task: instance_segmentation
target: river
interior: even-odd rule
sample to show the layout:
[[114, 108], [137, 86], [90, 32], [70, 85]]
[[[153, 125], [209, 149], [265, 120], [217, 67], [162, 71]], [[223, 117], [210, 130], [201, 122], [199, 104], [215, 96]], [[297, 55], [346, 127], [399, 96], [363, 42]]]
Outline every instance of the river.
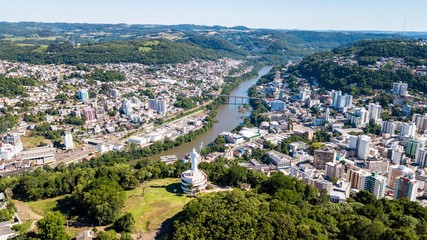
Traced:
[[[159, 160], [161, 156], [172, 155], [176, 155], [180, 159], [184, 157], [187, 154], [191, 152], [193, 148], [199, 149], [201, 142], [206, 145], [212, 142], [216, 139], [218, 135], [225, 131], [230, 131], [236, 127], [243, 122], [243, 118], [249, 116], [252, 110], [252, 108], [242, 113], [238, 111], [238, 105], [232, 105], [224, 104], [219, 106], [217, 110], [217, 117], [216, 115], [217, 122], [209, 129], [204, 133], [198, 136], [190, 142], [185, 143], [179, 146], [164, 152], [160, 154], [149, 157], [150, 160]], [[248, 89], [254, 85], [255, 85], [258, 79], [266, 74], [271, 70], [272, 66], [262, 67], [258, 73], [258, 76], [242, 82], [235, 88], [231, 91], [230, 95], [241, 96], [248, 96]], [[244, 102], [249, 103], [249, 99], [245, 99]], [[234, 103], [234, 98], [229, 100]], [[238, 100], [240, 103], [241, 101], [239, 98]]]

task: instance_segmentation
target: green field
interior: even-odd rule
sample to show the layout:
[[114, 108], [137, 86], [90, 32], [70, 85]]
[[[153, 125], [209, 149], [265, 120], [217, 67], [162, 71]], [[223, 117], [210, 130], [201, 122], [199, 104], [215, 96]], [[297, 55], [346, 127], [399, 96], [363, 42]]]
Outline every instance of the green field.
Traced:
[[[123, 211], [132, 213], [136, 222], [136, 231], [142, 230], [144, 232], [152, 231], [156, 229], [166, 220], [172, 217], [180, 211], [182, 210], [185, 204], [193, 199], [185, 195], [179, 195], [174, 193], [174, 189], [179, 190], [180, 188], [180, 180], [176, 178], [149, 180], [132, 191], [126, 191], [127, 197]], [[42, 216], [51, 211], [60, 211], [61, 213], [70, 217], [72, 221], [76, 221], [78, 217], [73, 215], [73, 210], [70, 205], [69, 195], [65, 195], [58, 197], [30, 202], [24, 203], [28, 205], [33, 212]], [[78, 228], [73, 230], [77, 232]], [[144, 190], [144, 196], [142, 194]]]
[[51, 141], [41, 136], [23, 136], [22, 135], [21, 140], [23, 144], [24, 149], [32, 148], [36, 147], [42, 142], [49, 144], [51, 144]]
[[[182, 210], [185, 204], [193, 199], [185, 195], [180, 196], [174, 193], [174, 189], [179, 190], [180, 188], [180, 179], [169, 178], [167, 179], [161, 179], [149, 181], [144, 185], [141, 186], [134, 190], [126, 192], [128, 197], [125, 203], [125, 211], [132, 213], [136, 222], [136, 230], [151, 231], [156, 229], [167, 219], [172, 217], [177, 213]], [[142, 192], [145, 187], [144, 195], [142, 197]]]
[[139, 51], [143, 53], [144, 53], [148, 52], [153, 49], [150, 47], [139, 47]]

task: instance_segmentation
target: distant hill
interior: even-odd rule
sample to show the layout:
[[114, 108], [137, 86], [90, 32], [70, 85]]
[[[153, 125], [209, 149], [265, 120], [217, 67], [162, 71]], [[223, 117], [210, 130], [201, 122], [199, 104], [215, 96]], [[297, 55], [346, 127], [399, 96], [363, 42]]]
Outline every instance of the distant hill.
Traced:
[[332, 51], [323, 52], [311, 55], [305, 58], [296, 66], [295, 70], [304, 77], [308, 79], [315, 80], [322, 86], [328, 89], [338, 89], [355, 94], [360, 93], [369, 93], [376, 89], [390, 89], [393, 82], [402, 81], [408, 83], [411, 90], [427, 92], [427, 77], [422, 69], [427, 63], [427, 46], [416, 40], [372, 40], [370, 41], [363, 41], [344, 47], [337, 48]]
[[[278, 63], [290, 60], [300, 60], [307, 55], [368, 39], [388, 39], [398, 37], [403, 37], [392, 33], [383, 33], [326, 31], [301, 31], [258, 29], [252, 29], [241, 26], [231, 27], [194, 25], [190, 24], [172, 25], [139, 25], [117, 24], [55, 23], [23, 22], [14, 23], [6, 22], [0, 22], [0, 59], [35, 62], [55, 62], [74, 63], [78, 61], [93, 62], [115, 62], [135, 60], [142, 62], [164, 63], [170, 60], [176, 63], [179, 50], [183, 55], [178, 61], [186, 62], [192, 57], [201, 56], [206, 59], [211, 59], [219, 57], [247, 58], [268, 63]], [[59, 44], [67, 42], [76, 45], [80, 44], [82, 48], [72, 51], [68, 51], [50, 56], [45, 56], [45, 51], [50, 44]], [[153, 48], [151, 52], [142, 54], [137, 51], [130, 51], [131, 47], [138, 48], [138, 42], [154, 39], [163, 39], [162, 44]], [[125, 52], [116, 52], [117, 57], [112, 56], [117, 45], [125, 46]], [[107, 51], [107, 56], [95, 56], [100, 48]], [[160, 54], [159, 59], [153, 56], [154, 52]], [[408, 35], [406, 38], [410, 38], [423, 35]], [[169, 55], [168, 51], [172, 51], [169, 60], [165, 55]], [[123, 56], [130, 53], [128, 57]]]
[[38, 64], [70, 64], [87, 63], [91, 64], [106, 63], [110, 63], [131, 62], [149, 64], [158, 64], [188, 62], [193, 59], [200, 59], [213, 60], [221, 57], [215, 51], [192, 44], [174, 42], [164, 39], [156, 39], [152, 40], [136, 40], [98, 43], [92, 43], [75, 46], [68, 42], [60, 43], [52, 43], [44, 50], [39, 51], [41, 45], [19, 45], [12, 43], [6, 43], [0, 44], [0, 59], [16, 61], [20, 61]]

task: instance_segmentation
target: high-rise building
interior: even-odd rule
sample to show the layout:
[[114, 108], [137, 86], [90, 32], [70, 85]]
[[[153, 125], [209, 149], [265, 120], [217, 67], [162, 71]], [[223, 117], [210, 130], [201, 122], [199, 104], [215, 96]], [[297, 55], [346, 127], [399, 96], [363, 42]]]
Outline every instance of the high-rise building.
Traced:
[[371, 119], [375, 120], [373, 121], [378, 121], [382, 112], [382, 106], [377, 103], [370, 103], [368, 106], [368, 120], [369, 118], [368, 122]]
[[386, 184], [386, 177], [379, 175], [379, 173], [378, 172], [374, 172], [369, 176], [362, 176], [361, 181], [361, 188], [362, 186], [364, 187], [360, 189], [362, 190], [366, 190], [373, 194], [379, 199], [379, 198], [383, 198], [385, 194]]
[[336, 152], [332, 150], [315, 150], [314, 153], [314, 159], [313, 164], [316, 169], [325, 169], [325, 166], [327, 162], [334, 162], [336, 157]]
[[332, 102], [332, 106], [335, 107], [337, 102], [338, 96], [341, 96], [342, 94], [342, 92], [340, 90], [336, 91], [338, 90], [333, 90], [329, 92], [330, 97], [331, 95]]
[[387, 186], [394, 188], [396, 183], [396, 179], [397, 179], [402, 176], [410, 174], [413, 174], [413, 170], [403, 165], [394, 165], [389, 167], [388, 175], [387, 180]]
[[397, 125], [394, 121], [390, 120], [388, 121], [383, 121], [381, 127], [381, 132], [384, 133], [388, 133], [394, 135], [397, 129]]
[[366, 160], [368, 156], [370, 149], [371, 138], [370, 137], [365, 135], [361, 135], [360, 137], [359, 135], [357, 150], [357, 155], [359, 159], [363, 159]]
[[415, 201], [416, 200], [418, 184], [417, 180], [415, 178], [411, 178], [410, 175], [405, 175], [407, 176], [402, 176], [396, 179], [394, 190], [394, 198], [396, 199], [407, 198], [411, 201]]
[[350, 186], [351, 188], [362, 189], [361, 187], [361, 183], [362, 177], [366, 176], [370, 176], [370, 173], [364, 170], [358, 169], [350, 169], [349, 168], [347, 178], [348, 176], [348, 181], [350, 182]]
[[325, 176], [329, 178], [329, 179], [336, 178], [343, 178], [344, 174], [344, 167], [341, 163], [337, 162], [338, 163], [331, 162], [327, 162], [325, 165]]
[[427, 128], [427, 114], [422, 115], [420, 114], [414, 114], [412, 120], [412, 122], [414, 122], [416, 126], [418, 131], [421, 132], [425, 131]]
[[399, 137], [402, 139], [406, 137], [414, 137], [416, 133], [417, 129], [417, 125], [416, 127], [415, 123], [403, 123], [401, 126], [401, 131], [400, 129]]
[[149, 99], [148, 104], [148, 108], [153, 110], [159, 113], [159, 114], [166, 115], [167, 113], [167, 98], [161, 96], [156, 99]]
[[425, 148], [418, 148], [416, 153], [414, 162], [418, 164], [418, 168], [423, 169], [427, 167], [427, 149]]
[[85, 101], [89, 99], [89, 94], [87, 90], [86, 89], [82, 89], [78, 91], [78, 97], [81, 101]]
[[353, 111], [353, 113], [350, 119], [352, 124], [356, 126], [357, 127], [364, 127], [369, 121], [369, 113], [366, 109], [362, 107], [363, 108], [355, 108]]
[[400, 83], [393, 83], [392, 93], [395, 95], [407, 96], [408, 94], [408, 84], [406, 83], [402, 83], [402, 81], [398, 82]]
[[325, 111], [325, 121], [328, 122], [330, 121], [330, 110], [328, 106]]
[[304, 89], [300, 89], [299, 97], [301, 101], [301, 102], [305, 102], [308, 99], [310, 99], [311, 92], [310, 89], [306, 88], [302, 88]]
[[352, 95], [344, 94], [343, 96], [341, 91], [332, 90], [329, 94], [331, 96], [332, 102], [332, 107], [341, 111], [346, 112], [349, 107], [352, 107], [352, 103], [353, 97]]
[[131, 100], [125, 99], [123, 101], [122, 110], [124, 114], [128, 117], [132, 116], [134, 112], [133, 109], [133, 105]]
[[416, 154], [418, 148], [423, 148], [425, 145], [425, 141], [421, 140], [422, 139], [413, 138], [409, 138], [407, 143], [405, 151], [406, 155], [413, 158]]
[[92, 123], [96, 121], [96, 117], [95, 110], [92, 108], [88, 107], [83, 109], [83, 115], [86, 121], [86, 123]]
[[65, 147], [66, 150], [70, 150], [74, 149], [74, 146], [73, 137], [71, 133], [72, 132], [66, 131], [64, 136], [63, 139]]
[[350, 135], [349, 139], [349, 143], [348, 147], [351, 149], [355, 149], [357, 154], [358, 159], [362, 159], [366, 160], [368, 156], [370, 149], [371, 138], [369, 136], [365, 135], [354, 136]]

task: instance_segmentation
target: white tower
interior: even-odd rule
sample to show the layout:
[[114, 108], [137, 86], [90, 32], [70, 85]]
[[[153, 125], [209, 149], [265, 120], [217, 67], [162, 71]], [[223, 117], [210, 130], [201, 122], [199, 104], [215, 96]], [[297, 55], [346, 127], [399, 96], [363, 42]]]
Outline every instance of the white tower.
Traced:
[[193, 149], [193, 150], [190, 154], [191, 169], [186, 171], [182, 173], [181, 178], [181, 187], [184, 193], [191, 193], [195, 191], [200, 191], [205, 189], [207, 185], [207, 176], [204, 172], [199, 170], [198, 168], [198, 164], [201, 160], [201, 156], [196, 152], [196, 149]]

